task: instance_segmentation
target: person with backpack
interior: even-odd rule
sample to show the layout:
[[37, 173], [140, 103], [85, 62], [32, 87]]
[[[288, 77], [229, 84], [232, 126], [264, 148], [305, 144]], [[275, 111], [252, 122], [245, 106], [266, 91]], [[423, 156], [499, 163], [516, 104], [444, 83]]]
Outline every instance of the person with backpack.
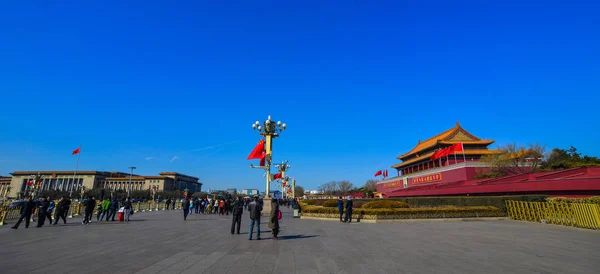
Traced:
[[275, 198], [272, 204], [272, 208], [270, 216], [269, 225], [269, 227], [272, 231], [273, 238], [274, 240], [278, 240], [279, 226], [279, 220], [281, 219], [282, 215], [280, 210], [279, 209], [279, 204]]

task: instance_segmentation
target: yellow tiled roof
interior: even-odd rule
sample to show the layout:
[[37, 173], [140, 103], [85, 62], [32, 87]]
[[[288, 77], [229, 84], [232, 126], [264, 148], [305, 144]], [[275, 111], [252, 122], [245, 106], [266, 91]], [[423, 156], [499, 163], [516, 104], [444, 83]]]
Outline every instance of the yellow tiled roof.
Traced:
[[[396, 169], [399, 168], [418, 162], [428, 159], [436, 152], [431, 152], [416, 158], [414, 158], [392, 166], [392, 168]], [[476, 149], [470, 150], [466, 149], [464, 152], [465, 155], [488, 155], [492, 154], [501, 153], [497, 150], [480, 149]], [[458, 158], [458, 156], [464, 154], [461, 152], [457, 152], [456, 154]]]
[[[467, 144], [490, 144], [494, 142], [493, 140], [482, 140], [473, 135], [461, 127], [457, 121], [455, 127], [449, 129], [441, 133], [422, 142], [420, 141], [412, 150], [407, 153], [397, 157], [399, 159], [403, 159], [411, 155], [432, 147], [442, 142], [445, 144], [450, 144], [460, 142]], [[452, 138], [461, 133], [461, 137], [469, 139], [467, 140], [452, 140]]]

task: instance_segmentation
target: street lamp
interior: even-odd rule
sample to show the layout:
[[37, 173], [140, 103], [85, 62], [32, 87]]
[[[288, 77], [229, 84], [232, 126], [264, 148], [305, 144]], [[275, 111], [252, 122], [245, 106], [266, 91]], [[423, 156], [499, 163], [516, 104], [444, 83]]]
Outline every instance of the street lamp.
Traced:
[[282, 199], [285, 194], [285, 189], [284, 182], [286, 182], [285, 178], [285, 172], [292, 167], [288, 164], [288, 160], [285, 161], [280, 164], [276, 165], [278, 169], [281, 174], [281, 178], [282, 182], [281, 187], [282, 185]]
[[37, 175], [33, 175], [30, 177], [33, 177], [33, 183], [30, 188], [30, 195], [32, 198], [33, 199], [39, 193], [37, 193], [40, 187], [39, 184], [41, 184], [43, 180], [42, 177], [42, 176], [38, 171]]
[[268, 198], [270, 191], [270, 183], [271, 179], [270, 172], [270, 167], [272, 156], [272, 139], [277, 137], [287, 128], [286, 124], [280, 121], [276, 122], [272, 121], [270, 114], [267, 120], [262, 124], [258, 121], [252, 124], [252, 128], [260, 135], [265, 137], [265, 169], [267, 174], [266, 178], [266, 190], [265, 192]]
[[130, 169], [130, 173], [129, 184], [127, 190], [127, 197], [130, 198], [130, 192], [132, 181], [132, 177], [133, 171], [134, 169], [135, 171], [136, 167], [130, 166], [129, 169]]

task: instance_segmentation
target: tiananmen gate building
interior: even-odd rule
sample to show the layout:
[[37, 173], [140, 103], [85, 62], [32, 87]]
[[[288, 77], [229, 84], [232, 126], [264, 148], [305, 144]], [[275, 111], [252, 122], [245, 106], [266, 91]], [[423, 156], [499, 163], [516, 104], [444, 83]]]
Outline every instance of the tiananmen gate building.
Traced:
[[[424, 141], [418, 141], [417, 145], [407, 153], [397, 157], [402, 162], [391, 167], [398, 171], [398, 176], [378, 182], [376, 191], [386, 197], [438, 196], [487, 195], [511, 195], [544, 194], [552, 196], [585, 196], [600, 195], [600, 168], [579, 168], [564, 170], [519, 174], [496, 178], [480, 179], [474, 179], [477, 175], [487, 173], [491, 170], [490, 165], [480, 160], [486, 155], [492, 155], [500, 152], [488, 148], [495, 140], [480, 139], [463, 128], [457, 122], [454, 127]], [[457, 144], [463, 150], [446, 156], [435, 158], [431, 157], [437, 152]]]

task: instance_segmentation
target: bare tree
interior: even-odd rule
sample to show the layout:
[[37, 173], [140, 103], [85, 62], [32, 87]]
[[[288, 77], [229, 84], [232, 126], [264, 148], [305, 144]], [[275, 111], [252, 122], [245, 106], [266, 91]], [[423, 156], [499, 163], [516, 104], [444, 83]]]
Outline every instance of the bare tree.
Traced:
[[302, 197], [305, 193], [305, 191], [303, 187], [301, 186], [295, 186], [294, 190], [296, 197]]
[[377, 181], [375, 180], [368, 180], [363, 187], [364, 191], [367, 192], [376, 192], [377, 190]]
[[326, 183], [323, 184], [318, 187], [318, 190], [323, 194], [327, 194], [331, 195], [332, 194], [336, 191], [337, 187], [337, 182], [333, 181], [332, 182]]
[[345, 194], [350, 193], [348, 192], [354, 188], [354, 187], [352, 183], [346, 180], [344, 180], [337, 182], [337, 183], [339, 190], [339, 191], [342, 195]]
[[515, 143], [514, 143], [499, 147], [499, 153], [482, 157], [482, 161], [488, 163], [492, 168], [494, 173], [505, 174], [521, 174], [536, 171], [544, 156], [545, 146], [538, 143], [530, 145], [529, 148], [523, 146], [519, 146]]

